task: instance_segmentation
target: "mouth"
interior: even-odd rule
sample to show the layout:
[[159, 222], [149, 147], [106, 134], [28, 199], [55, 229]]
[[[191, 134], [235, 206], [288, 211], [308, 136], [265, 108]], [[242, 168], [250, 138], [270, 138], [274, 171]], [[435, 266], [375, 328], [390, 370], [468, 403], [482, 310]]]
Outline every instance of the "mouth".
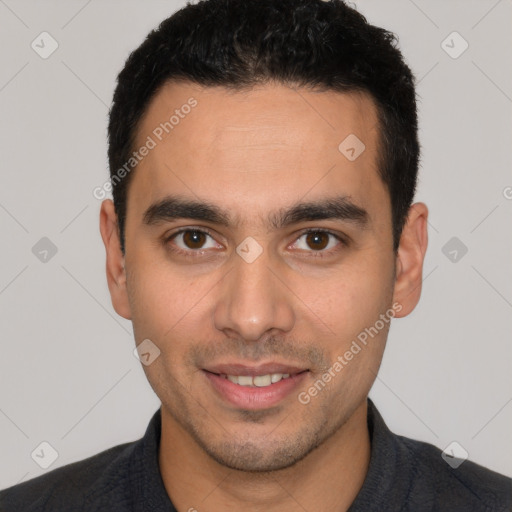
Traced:
[[226, 365], [219, 365], [202, 370], [217, 395], [224, 401], [239, 408], [255, 410], [267, 408], [276, 405], [295, 390], [308, 374], [310, 370], [287, 365], [270, 363], [256, 367], [236, 364]]
[[290, 374], [276, 373], [260, 375], [255, 376], [245, 375], [237, 375], [215, 374], [228, 380], [233, 383], [241, 386], [252, 387], [264, 387], [272, 385], [277, 383], [284, 379], [290, 378]]

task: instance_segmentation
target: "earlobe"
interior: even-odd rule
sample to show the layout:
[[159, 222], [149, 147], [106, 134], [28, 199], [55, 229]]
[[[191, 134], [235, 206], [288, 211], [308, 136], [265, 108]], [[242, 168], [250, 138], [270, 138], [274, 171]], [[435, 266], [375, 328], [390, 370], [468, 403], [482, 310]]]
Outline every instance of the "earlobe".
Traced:
[[131, 319], [131, 315], [126, 284], [126, 276], [124, 256], [121, 250], [117, 218], [113, 202], [109, 199], [103, 201], [100, 212], [100, 230], [106, 253], [106, 271], [107, 281], [111, 297], [112, 304], [116, 312], [121, 316], [127, 319]]
[[428, 242], [427, 226], [428, 212], [427, 206], [423, 203], [419, 202], [414, 204], [410, 207], [406, 224], [403, 229], [396, 259], [396, 276], [393, 301], [401, 304], [402, 308], [397, 317], [403, 317], [409, 314], [415, 307], [419, 300], [421, 293], [423, 274], [423, 264]]

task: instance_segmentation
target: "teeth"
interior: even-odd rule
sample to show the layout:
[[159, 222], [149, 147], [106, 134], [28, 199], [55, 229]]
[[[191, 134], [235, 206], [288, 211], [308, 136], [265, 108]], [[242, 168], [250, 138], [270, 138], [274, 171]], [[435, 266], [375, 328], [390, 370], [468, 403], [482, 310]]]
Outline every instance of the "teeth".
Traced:
[[272, 382], [272, 375], [267, 374], [269, 375], [257, 376], [253, 377], [253, 384], [256, 386], [260, 387], [269, 386]]
[[253, 378], [250, 376], [238, 376], [238, 384], [244, 386], [249, 386], [253, 384]]
[[229, 380], [234, 383], [242, 386], [253, 387], [264, 387], [276, 383], [285, 378], [289, 378], [289, 374], [274, 373], [276, 374], [270, 374], [252, 377], [253, 376], [238, 376], [230, 375], [224, 376]]

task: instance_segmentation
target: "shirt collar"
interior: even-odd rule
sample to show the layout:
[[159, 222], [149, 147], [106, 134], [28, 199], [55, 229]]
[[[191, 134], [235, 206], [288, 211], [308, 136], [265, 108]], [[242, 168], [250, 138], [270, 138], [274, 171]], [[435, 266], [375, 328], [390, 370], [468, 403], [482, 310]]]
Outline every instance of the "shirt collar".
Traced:
[[[400, 438], [390, 431], [373, 402], [368, 397], [367, 402], [368, 406], [367, 421], [371, 445], [371, 451], [369, 467], [363, 485], [351, 506], [348, 512], [382, 512], [382, 503], [403, 503], [409, 491], [414, 466], [411, 460], [411, 455], [404, 445], [400, 442]], [[400, 475], [397, 474], [397, 468], [400, 468]]]
[[176, 512], [176, 511], [166, 491], [162, 478], [158, 462], [158, 453], [161, 435], [161, 407], [154, 414], [150, 421], [145, 434], [134, 455], [134, 461], [139, 460], [142, 477], [138, 479], [142, 484], [135, 492], [142, 498], [139, 500], [135, 500], [135, 512], [153, 512], [157, 511]]
[[[390, 431], [371, 399], [367, 399], [368, 408], [367, 421], [371, 445], [371, 452], [369, 468], [361, 489], [348, 512], [379, 512], [378, 503], [401, 502], [408, 492], [410, 479], [397, 478], [396, 470], [399, 466], [401, 475], [410, 474], [406, 466], [412, 469], [413, 465], [408, 452], [399, 441], [398, 437]], [[170, 512], [176, 512], [165, 489], [158, 463], [158, 452], [161, 434], [161, 409], [159, 408], [154, 414], [150, 421], [144, 436], [135, 447], [132, 466], [136, 473], [140, 471], [143, 477], [133, 482], [134, 503], [136, 512], [152, 512], [162, 510]]]

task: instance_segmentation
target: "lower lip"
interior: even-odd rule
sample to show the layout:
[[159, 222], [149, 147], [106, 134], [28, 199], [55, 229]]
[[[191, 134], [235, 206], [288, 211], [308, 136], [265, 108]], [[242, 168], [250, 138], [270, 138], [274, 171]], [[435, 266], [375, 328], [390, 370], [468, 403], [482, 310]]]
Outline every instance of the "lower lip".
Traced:
[[216, 374], [203, 370], [203, 372], [219, 395], [234, 406], [248, 410], [259, 410], [268, 408], [277, 404], [296, 389], [306, 377], [308, 371], [293, 375], [278, 382], [264, 387], [255, 387], [243, 386], [233, 383], [228, 379]]

